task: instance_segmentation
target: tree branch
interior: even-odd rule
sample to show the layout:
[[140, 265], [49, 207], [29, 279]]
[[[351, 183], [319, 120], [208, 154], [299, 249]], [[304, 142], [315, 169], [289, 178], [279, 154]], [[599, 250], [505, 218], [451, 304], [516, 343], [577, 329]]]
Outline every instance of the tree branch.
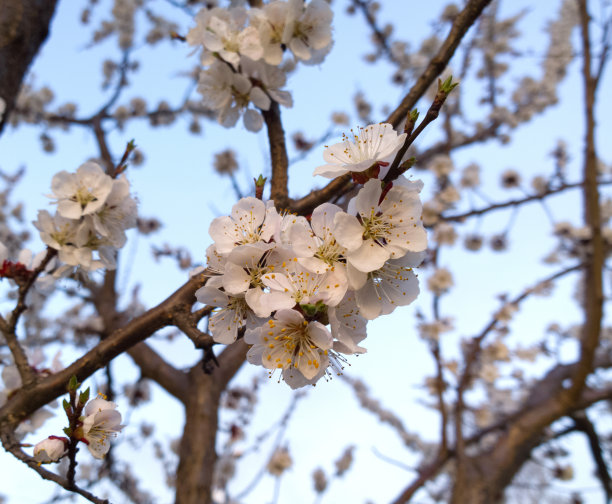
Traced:
[[140, 370], [142, 377], [150, 379], [155, 382], [166, 391], [184, 404], [187, 400], [189, 382], [186, 374], [173, 366], [167, 362], [145, 342], [141, 342], [130, 348], [127, 352]]
[[111, 504], [108, 500], [99, 498], [87, 491], [77, 486], [68, 479], [60, 476], [55, 473], [43, 468], [38, 462], [21, 450], [19, 443], [12, 434], [5, 432], [1, 432], [0, 435], [4, 448], [17, 458], [23, 462], [40, 475], [43, 479], [52, 481], [68, 491], [76, 493], [82, 496], [95, 504]]
[[588, 417], [585, 411], [581, 411], [571, 416], [577, 430], [582, 432], [587, 437], [593, 458], [596, 465], [597, 476], [601, 482], [608, 504], [612, 499], [612, 481], [602, 452], [600, 440], [593, 424]]
[[413, 109], [416, 104], [434, 81], [443, 71], [454, 54], [461, 41], [468, 30], [474, 23], [484, 9], [492, 0], [469, 0], [464, 8], [456, 17], [449, 33], [447, 37], [436, 54], [429, 63], [426, 69], [404, 98], [401, 103], [389, 116], [385, 122], [390, 123], [396, 128], [405, 118], [408, 112]]
[[51, 20], [55, 11], [57, 0], [22, 0], [18, 1], [4, 0], [0, 2], [0, 69], [0, 98], [6, 102], [6, 109], [0, 121], [0, 135], [14, 107], [24, 77], [32, 61], [47, 37]]
[[278, 102], [272, 101], [270, 109], [266, 111], [262, 111], [267, 128], [270, 148], [270, 154], [272, 167], [271, 186], [271, 194], [270, 198], [275, 202], [275, 206], [280, 209], [288, 208], [289, 204], [288, 187], [288, 158], [286, 148], [285, 136], [281, 120], [280, 109]]
[[12, 428], [36, 410], [64, 393], [66, 385], [73, 374], [81, 383], [97, 370], [103, 367], [114, 358], [145, 339], [158, 330], [172, 324], [174, 310], [184, 310], [184, 306], [193, 304], [195, 291], [205, 283], [207, 277], [203, 274], [194, 276], [165, 300], [155, 307], [116, 330], [83, 356], [61, 371], [43, 379], [31, 388], [23, 388], [16, 392], [0, 410], [0, 431]]

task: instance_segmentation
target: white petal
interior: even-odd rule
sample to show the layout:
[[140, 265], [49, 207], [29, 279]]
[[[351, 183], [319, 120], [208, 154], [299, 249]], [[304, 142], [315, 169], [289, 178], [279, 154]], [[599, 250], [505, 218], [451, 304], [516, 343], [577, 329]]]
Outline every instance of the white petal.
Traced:
[[252, 109], [248, 109], [245, 113], [243, 119], [244, 124], [246, 129], [252, 132], [256, 132], [260, 131], [263, 126], [263, 118], [261, 114], [257, 111]]
[[259, 87], [256, 86], [251, 89], [249, 96], [250, 99], [253, 104], [262, 110], [269, 110], [271, 103], [269, 96]]
[[363, 272], [368, 272], [380, 269], [389, 258], [390, 255], [386, 248], [379, 245], [371, 239], [365, 240], [360, 248], [347, 254], [347, 259], [349, 263], [357, 269]]
[[228, 261], [225, 268], [225, 272], [223, 276], [223, 286], [225, 291], [230, 294], [235, 295], [246, 292], [250, 285], [251, 277], [243, 268], [233, 263]]
[[206, 285], [196, 290], [195, 295], [198, 301], [206, 305], [221, 307], [226, 307], [228, 303], [229, 299], [227, 295], [218, 289], [208, 285]]
[[355, 216], [342, 212], [338, 212], [334, 218], [334, 224], [333, 233], [339, 243], [349, 251], [357, 250], [363, 244], [363, 228]]

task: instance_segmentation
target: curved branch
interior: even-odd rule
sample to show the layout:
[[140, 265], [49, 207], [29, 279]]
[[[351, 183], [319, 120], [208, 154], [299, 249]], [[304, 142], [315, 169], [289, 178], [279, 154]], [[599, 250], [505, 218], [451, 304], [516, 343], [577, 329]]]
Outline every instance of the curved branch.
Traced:
[[20, 448], [19, 442], [10, 434], [5, 432], [0, 435], [2, 439], [2, 443], [6, 450], [23, 462], [40, 475], [43, 479], [52, 481], [68, 491], [76, 493], [82, 496], [95, 504], [110, 504], [109, 500], [99, 498], [87, 491], [77, 486], [66, 478], [62, 477], [55, 473], [43, 468], [37, 461], [23, 452]]
[[113, 332], [95, 347], [63, 370], [42, 380], [34, 386], [20, 389], [11, 398], [0, 410], [0, 430], [10, 429], [36, 410], [63, 394], [70, 378], [74, 375], [82, 382], [117, 356], [148, 337], [156, 331], [173, 323], [173, 311], [184, 309], [184, 306], [193, 304], [195, 291], [204, 284], [206, 278], [204, 274], [199, 274], [189, 279], [186, 283], [160, 304]]
[[597, 431], [585, 412], [579, 412], [571, 416], [577, 430], [585, 434], [588, 440], [590, 449], [597, 469], [597, 476], [600, 481], [606, 496], [608, 504], [612, 499], [612, 480], [609, 473], [606, 461], [603, 454], [600, 440]]
[[150, 379], [158, 384], [166, 391], [184, 404], [186, 403], [187, 399], [189, 381], [186, 374], [168, 363], [145, 342], [141, 342], [128, 350], [128, 353], [136, 365], [139, 367], [142, 377]]

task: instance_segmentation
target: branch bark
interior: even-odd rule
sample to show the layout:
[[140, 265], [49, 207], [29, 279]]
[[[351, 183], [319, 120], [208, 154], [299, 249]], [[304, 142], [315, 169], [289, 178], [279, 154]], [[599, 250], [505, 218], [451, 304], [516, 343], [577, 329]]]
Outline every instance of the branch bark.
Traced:
[[177, 470], [176, 489], [176, 504], [210, 504], [212, 500], [212, 491], [214, 468], [217, 457], [215, 448], [218, 425], [218, 413], [222, 394], [229, 382], [244, 362], [248, 347], [241, 338], [223, 351], [218, 358], [219, 366], [213, 369], [211, 373], [205, 373], [201, 363], [192, 368], [189, 374], [190, 385], [188, 390], [186, 406], [186, 418], [179, 452], [180, 462]]
[[14, 428], [17, 424], [38, 409], [64, 393], [70, 377], [74, 374], [81, 383], [97, 370], [103, 367], [114, 358], [148, 337], [158, 330], [169, 325], [173, 325], [173, 310], [183, 310], [185, 305], [191, 306], [194, 301], [194, 292], [203, 285], [206, 279], [204, 275], [196, 275], [160, 304], [116, 330], [83, 356], [61, 371], [47, 377], [31, 387], [25, 387], [16, 392], [11, 398], [0, 410], [0, 432]]
[[14, 106], [24, 77], [32, 61], [47, 37], [51, 20], [55, 11], [57, 0], [0, 0], [0, 70], [0, 98], [6, 102], [6, 108], [3, 116], [0, 120], [0, 135]]
[[288, 187], [288, 158], [286, 148], [285, 135], [281, 120], [280, 109], [278, 102], [272, 101], [270, 109], [266, 111], [262, 111], [268, 132], [272, 168], [271, 185], [271, 194], [270, 199], [274, 200], [276, 207], [280, 209], [287, 208], [289, 204]]

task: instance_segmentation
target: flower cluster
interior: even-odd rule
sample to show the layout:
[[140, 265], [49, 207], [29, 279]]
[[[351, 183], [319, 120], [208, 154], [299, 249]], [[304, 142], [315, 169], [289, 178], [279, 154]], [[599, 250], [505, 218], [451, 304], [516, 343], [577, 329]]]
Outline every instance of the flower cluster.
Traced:
[[349, 203], [347, 212], [332, 203], [323, 203], [314, 210], [310, 218], [279, 214], [272, 201], [265, 202], [253, 197], [243, 198], [233, 206], [231, 215], [217, 218], [211, 223], [209, 232], [214, 241], [207, 251], [209, 281], [195, 293], [200, 302], [218, 308], [209, 319], [209, 329], [216, 343], [229, 344], [236, 340], [240, 329], [245, 329], [245, 341], [252, 346], [247, 355], [249, 362], [272, 370], [281, 370], [283, 379], [293, 388], [315, 383], [321, 377], [330, 373], [329, 368], [340, 370], [344, 359], [341, 355], [366, 352], [359, 344], [366, 336], [367, 321], [392, 312], [396, 307], [410, 304], [419, 294], [418, 281], [413, 271], [424, 259], [427, 239], [421, 220], [420, 182], [411, 182], [401, 176], [390, 189], [374, 178], [369, 180]]
[[[312, 0], [306, 5], [303, 0], [274, 0], [259, 8], [252, 8], [248, 10], [243, 7], [202, 9], [195, 18], [196, 24], [188, 33], [186, 39], [190, 45], [201, 47], [201, 63], [206, 69], [200, 73], [198, 91], [202, 94], [204, 105], [216, 111], [219, 123], [227, 127], [233, 126], [242, 113], [245, 126], [249, 131], [258, 131], [263, 126], [263, 119], [258, 109], [268, 111], [273, 100], [286, 107], [292, 107], [292, 99], [289, 93], [280, 89], [286, 84], [286, 72], [280, 67], [285, 51], [290, 51], [295, 60], [311, 64], [320, 63], [331, 47], [331, 22], [333, 15], [328, 3], [323, 0]], [[256, 108], [249, 108], [251, 104]]]
[[124, 246], [126, 239], [125, 230], [135, 226], [137, 215], [136, 202], [130, 195], [129, 183], [124, 175], [116, 179], [106, 174], [100, 166], [93, 162], [86, 162], [77, 169], [76, 173], [59, 172], [52, 179], [52, 194], [48, 196], [57, 203], [57, 211], [53, 216], [46, 210], [39, 211], [38, 218], [34, 223], [44, 243], [58, 251], [59, 260], [67, 265], [66, 270], [78, 265], [88, 272], [103, 267], [113, 270], [116, 266], [115, 258], [116, 250]]

